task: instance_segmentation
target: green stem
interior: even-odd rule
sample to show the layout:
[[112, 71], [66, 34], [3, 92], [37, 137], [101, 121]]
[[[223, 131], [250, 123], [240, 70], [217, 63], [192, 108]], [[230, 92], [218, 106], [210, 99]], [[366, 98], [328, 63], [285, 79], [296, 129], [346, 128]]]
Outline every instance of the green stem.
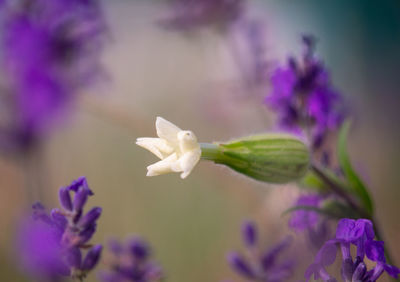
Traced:
[[208, 160], [215, 161], [221, 157], [221, 154], [219, 148], [218, 150], [218, 145], [209, 143], [200, 143], [201, 151], [201, 158], [205, 160]]

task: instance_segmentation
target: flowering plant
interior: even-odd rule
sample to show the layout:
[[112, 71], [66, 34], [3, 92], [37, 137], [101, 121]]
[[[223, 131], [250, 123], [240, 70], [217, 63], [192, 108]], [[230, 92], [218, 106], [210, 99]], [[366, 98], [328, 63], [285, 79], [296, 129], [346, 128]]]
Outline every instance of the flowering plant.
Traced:
[[[259, 282], [273, 282], [290, 281], [299, 273], [304, 280], [360, 282], [373, 282], [387, 275], [397, 280], [400, 273], [384, 234], [370, 189], [356, 169], [347, 145], [355, 118], [345, 97], [336, 85], [325, 63], [317, 54], [317, 38], [312, 35], [301, 35], [302, 51], [299, 56], [290, 56], [282, 63], [273, 64], [266, 59], [265, 28], [262, 21], [254, 17], [247, 0], [166, 0], [169, 5], [169, 16], [157, 20], [157, 32], [179, 33], [193, 37], [209, 31], [228, 46], [232, 60], [247, 98], [263, 93], [256, 105], [275, 114], [273, 129], [223, 141], [200, 142], [203, 137], [195, 130], [186, 130], [159, 116], [155, 120], [156, 137], [138, 137], [135, 144], [153, 154], [159, 159], [148, 166], [146, 176], [157, 176], [156, 182], [166, 178], [165, 174], [179, 173], [183, 184], [189, 183], [200, 169], [196, 168], [200, 162], [207, 161], [205, 165], [225, 167], [262, 187], [272, 184], [276, 187], [290, 183], [298, 193], [293, 204], [285, 205], [282, 220], [287, 219], [288, 231], [272, 247], [266, 248], [267, 236], [262, 236], [265, 224], [247, 220], [242, 225], [241, 236], [243, 248], [227, 254], [227, 264], [240, 280]], [[29, 278], [45, 282], [55, 282], [67, 279], [82, 281], [92, 276], [103, 282], [152, 282], [174, 279], [174, 273], [167, 270], [169, 263], [159, 263], [149, 242], [141, 237], [131, 236], [123, 242], [113, 238], [107, 245], [91, 243], [103, 240], [101, 228], [111, 230], [103, 221], [108, 217], [108, 198], [98, 206], [87, 209], [88, 201], [96, 198], [85, 176], [58, 190], [59, 207], [48, 211], [43, 203], [49, 206], [42, 194], [46, 187], [39, 187], [50, 169], [32, 176], [32, 169], [43, 165], [43, 159], [30, 158], [37, 152], [44, 135], [66, 111], [82, 90], [98, 81], [104, 74], [100, 59], [109, 29], [99, 0], [0, 0], [0, 151], [13, 154], [22, 164], [31, 200], [41, 200], [33, 205], [29, 216], [24, 217], [18, 225], [14, 244], [18, 265]], [[108, 196], [120, 203], [120, 194], [106, 189]], [[183, 230], [190, 229], [188, 222], [178, 222]], [[340, 272], [335, 273], [332, 266], [336, 262], [340, 267]], [[177, 110], [182, 109], [182, 101], [174, 102]], [[178, 240], [174, 233], [167, 241]], [[101, 268], [97, 274], [92, 275], [96, 268]], [[126, 213], [118, 206], [117, 212]], [[137, 163], [142, 164], [141, 158], [136, 158]], [[150, 220], [150, 215], [146, 214], [145, 221]], [[338, 249], [342, 259], [337, 259]]]

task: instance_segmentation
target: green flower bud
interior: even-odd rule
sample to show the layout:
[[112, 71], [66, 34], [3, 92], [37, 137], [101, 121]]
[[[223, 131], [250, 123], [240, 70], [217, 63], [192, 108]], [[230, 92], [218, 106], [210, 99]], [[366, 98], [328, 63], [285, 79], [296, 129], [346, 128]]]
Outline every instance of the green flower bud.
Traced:
[[285, 183], [298, 180], [302, 178], [308, 170], [310, 158], [310, 154], [306, 145], [298, 139], [290, 135], [280, 134], [263, 134], [239, 139], [226, 143], [201, 144], [202, 155], [202, 159], [211, 160], [219, 164], [223, 164], [238, 172], [258, 180], [271, 183]]

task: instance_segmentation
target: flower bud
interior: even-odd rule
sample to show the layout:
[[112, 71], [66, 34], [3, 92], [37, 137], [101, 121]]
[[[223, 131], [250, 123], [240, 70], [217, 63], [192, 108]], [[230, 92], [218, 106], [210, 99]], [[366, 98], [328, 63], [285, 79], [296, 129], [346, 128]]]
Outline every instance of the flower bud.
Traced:
[[82, 268], [87, 271], [91, 270], [95, 267], [99, 260], [101, 255], [102, 250], [102, 246], [100, 245], [96, 245], [90, 249], [85, 258], [83, 262]]
[[100, 216], [102, 211], [103, 210], [99, 207], [94, 207], [81, 218], [79, 222], [79, 226], [82, 228], [86, 228], [86, 227], [95, 223]]
[[86, 202], [88, 198], [89, 194], [88, 190], [81, 188], [76, 192], [74, 199], [73, 206], [73, 207], [75, 211], [81, 211]]
[[216, 163], [223, 164], [238, 172], [258, 180], [271, 183], [285, 183], [298, 180], [304, 176], [309, 167], [310, 155], [308, 148], [303, 142], [293, 136], [281, 134], [264, 134], [243, 138], [226, 143], [208, 144], [202, 144], [202, 158], [214, 161]]
[[68, 211], [72, 211], [73, 207], [72, 208], [72, 203], [68, 187], [62, 187], [64, 188], [60, 188], [59, 193], [59, 200], [63, 208]]
[[240, 274], [246, 277], [246, 278], [253, 279], [255, 278], [255, 275], [251, 267], [245, 259], [241, 257], [238, 253], [234, 252], [233, 252], [229, 254], [227, 258], [229, 263], [234, 270]]

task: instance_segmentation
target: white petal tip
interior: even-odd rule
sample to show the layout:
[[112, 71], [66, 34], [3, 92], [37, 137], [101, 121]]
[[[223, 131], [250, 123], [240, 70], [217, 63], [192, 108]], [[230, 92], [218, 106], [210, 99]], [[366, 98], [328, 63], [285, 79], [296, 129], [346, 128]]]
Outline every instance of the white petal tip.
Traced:
[[148, 170], [146, 176], [149, 177], [159, 175], [153, 172], [155, 171], [149, 170]]
[[183, 179], [184, 179], [191, 173], [189, 172], [184, 172], [180, 174], [180, 178]]

